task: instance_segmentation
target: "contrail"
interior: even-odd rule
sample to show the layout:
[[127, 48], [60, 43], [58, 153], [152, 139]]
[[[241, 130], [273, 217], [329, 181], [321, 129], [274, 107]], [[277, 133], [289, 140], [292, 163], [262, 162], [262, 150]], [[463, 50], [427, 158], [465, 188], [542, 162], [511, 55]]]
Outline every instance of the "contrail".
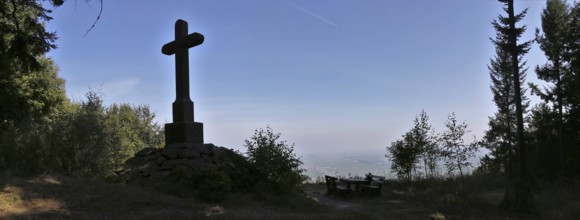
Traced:
[[327, 19], [312, 12], [297, 5], [292, 3], [285, 0], [280, 0], [287, 4], [300, 10], [317, 18], [327, 23], [336, 27], [338, 27], [338, 25]]

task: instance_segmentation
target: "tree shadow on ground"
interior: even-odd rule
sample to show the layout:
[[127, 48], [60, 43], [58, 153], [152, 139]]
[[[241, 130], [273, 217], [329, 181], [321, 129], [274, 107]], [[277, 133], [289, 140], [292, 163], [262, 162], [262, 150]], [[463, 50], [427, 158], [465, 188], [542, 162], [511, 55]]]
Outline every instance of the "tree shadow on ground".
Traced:
[[0, 219], [130, 219], [146, 217], [154, 219], [159, 218], [165, 219], [176, 218], [193, 218], [203, 215], [199, 208], [179, 197], [150, 192], [134, 187], [97, 181], [90, 181], [54, 175], [42, 175], [30, 178], [21, 178], [10, 175], [4, 175], [0, 180]]

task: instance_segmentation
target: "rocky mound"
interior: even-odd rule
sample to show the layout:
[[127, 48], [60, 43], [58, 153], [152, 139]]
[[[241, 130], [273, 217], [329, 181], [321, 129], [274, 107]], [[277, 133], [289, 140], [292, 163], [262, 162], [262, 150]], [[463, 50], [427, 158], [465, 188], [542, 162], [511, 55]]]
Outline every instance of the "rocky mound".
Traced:
[[151, 187], [167, 191], [172, 191], [191, 188], [196, 181], [194, 177], [197, 171], [207, 166], [213, 166], [226, 174], [232, 178], [239, 176], [246, 172], [245, 168], [236, 166], [231, 158], [237, 155], [233, 150], [211, 144], [198, 144], [190, 145], [185, 143], [172, 144], [160, 149], [156, 148], [146, 148], [136, 153], [134, 157], [126, 161], [123, 169], [118, 172], [122, 179], [125, 183], [139, 185], [145, 187]]

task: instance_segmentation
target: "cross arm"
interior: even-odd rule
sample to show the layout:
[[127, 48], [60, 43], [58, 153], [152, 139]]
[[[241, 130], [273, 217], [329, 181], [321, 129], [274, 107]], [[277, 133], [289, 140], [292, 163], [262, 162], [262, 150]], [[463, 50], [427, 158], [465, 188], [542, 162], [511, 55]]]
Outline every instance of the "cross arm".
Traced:
[[177, 39], [162, 46], [162, 53], [166, 55], [171, 55], [175, 54], [176, 50], [179, 49], [185, 49], [189, 48], [194, 47], [203, 43], [204, 41], [204, 36], [199, 33], [195, 32], [186, 36], [181, 39]]

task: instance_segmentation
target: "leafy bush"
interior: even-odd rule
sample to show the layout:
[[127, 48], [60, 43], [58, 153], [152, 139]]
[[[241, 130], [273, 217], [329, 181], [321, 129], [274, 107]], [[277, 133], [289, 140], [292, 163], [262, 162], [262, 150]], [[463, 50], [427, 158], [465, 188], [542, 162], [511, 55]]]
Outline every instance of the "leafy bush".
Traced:
[[245, 146], [247, 149], [247, 157], [253, 172], [261, 191], [266, 190], [270, 190], [277, 193], [289, 193], [303, 190], [303, 182], [308, 178], [302, 174], [305, 170], [301, 168], [302, 162], [296, 156], [293, 151], [293, 146], [288, 146], [285, 141], [279, 141], [280, 133], [275, 134], [269, 126], [266, 130], [261, 129], [255, 131], [254, 135], [249, 140], [245, 140]]
[[253, 170], [250, 163], [246, 157], [241, 152], [230, 149], [225, 151], [221, 153], [221, 160], [226, 162], [218, 164], [218, 168], [226, 173], [229, 177], [231, 181], [231, 186], [233, 191], [243, 192], [244, 191], [249, 191], [254, 186], [256, 179], [252, 174], [251, 170]]
[[227, 175], [222, 171], [213, 166], [206, 166], [195, 173], [193, 178], [194, 180], [194, 188], [198, 188], [198, 196], [202, 201], [211, 202], [219, 202], [224, 200], [227, 194], [231, 188], [231, 182]]

